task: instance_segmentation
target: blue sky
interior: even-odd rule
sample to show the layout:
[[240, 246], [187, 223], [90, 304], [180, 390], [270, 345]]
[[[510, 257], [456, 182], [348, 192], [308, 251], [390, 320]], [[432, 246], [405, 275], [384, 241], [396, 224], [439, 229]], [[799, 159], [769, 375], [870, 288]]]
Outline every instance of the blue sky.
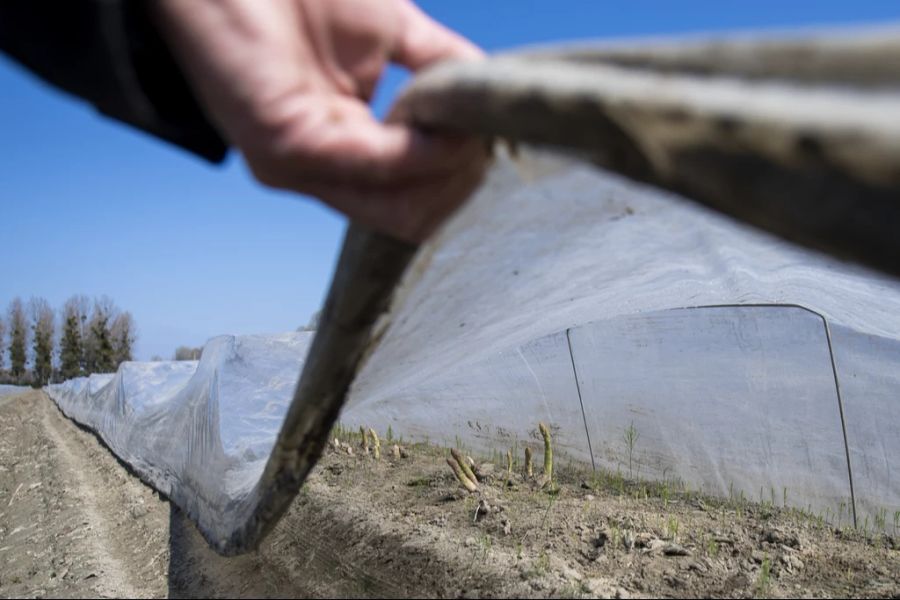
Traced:
[[[135, 316], [138, 326], [137, 359], [171, 355], [178, 344], [199, 345], [215, 334], [287, 331], [307, 322], [324, 297], [345, 224], [342, 218], [305, 197], [266, 190], [254, 183], [235, 155], [223, 166], [212, 166], [186, 153], [96, 115], [90, 107], [47, 88], [4, 58], [0, 60], [0, 310], [15, 296], [41, 295], [59, 307], [70, 294], [108, 295]], [[852, 2], [727, 2], [599, 1], [420, 1], [423, 10], [490, 51], [535, 43], [719, 31], [803, 27], [813, 25], [862, 24], [900, 20], [900, 3], [864, 0]], [[384, 80], [374, 104], [377, 114], [385, 113], [406, 75], [392, 68]]]

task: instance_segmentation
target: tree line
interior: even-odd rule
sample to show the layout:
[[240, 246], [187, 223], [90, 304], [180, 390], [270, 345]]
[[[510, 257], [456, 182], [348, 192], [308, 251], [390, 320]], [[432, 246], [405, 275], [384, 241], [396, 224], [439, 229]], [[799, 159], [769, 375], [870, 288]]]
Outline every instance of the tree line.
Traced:
[[9, 304], [4, 318], [0, 315], [0, 383], [40, 386], [94, 373], [112, 373], [123, 362], [132, 360], [132, 351], [136, 338], [136, 326], [131, 313], [120, 310], [108, 296], [91, 299], [80, 294], [69, 298], [61, 308], [56, 311], [44, 298], [32, 297], [27, 303], [17, 296]]

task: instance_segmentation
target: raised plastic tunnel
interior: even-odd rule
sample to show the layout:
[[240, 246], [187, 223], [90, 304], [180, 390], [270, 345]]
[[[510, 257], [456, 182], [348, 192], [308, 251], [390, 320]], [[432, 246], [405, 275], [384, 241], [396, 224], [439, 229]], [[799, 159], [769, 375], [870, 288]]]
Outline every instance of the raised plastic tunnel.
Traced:
[[[549, 51], [439, 71], [416, 82], [398, 112], [415, 121], [459, 128], [576, 150], [588, 163], [567, 152], [498, 147], [495, 165], [481, 189], [438, 235], [418, 250], [351, 227], [318, 332], [215, 338], [206, 345], [199, 363], [125, 363], [116, 374], [52, 385], [48, 392], [68, 416], [96, 431], [117, 455], [187, 512], [218, 551], [233, 554], [254, 547], [281, 515], [313, 464], [335, 420], [442, 443], [458, 436], [483, 452], [537, 443], [536, 422], [550, 424], [562, 458], [636, 477], [679, 480], [710, 493], [776, 496], [802, 508], [849, 507], [859, 517], [900, 510], [900, 477], [893, 466], [900, 454], [900, 284], [893, 276], [794, 245], [782, 236], [895, 273], [900, 272], [896, 227], [900, 210], [900, 104], [887, 63], [854, 82], [850, 76], [872, 51], [896, 51], [896, 35], [881, 33], [854, 38], [722, 44], [721, 64], [697, 65], [699, 46], [662, 46], [656, 51]], [[819, 72], [803, 61], [779, 71], [800, 48], [820, 50]], [[779, 237], [739, 224], [703, 204], [773, 230]], [[628, 427], [639, 434], [631, 448], [622, 439]], [[853, 154], [840, 146], [853, 139]]]

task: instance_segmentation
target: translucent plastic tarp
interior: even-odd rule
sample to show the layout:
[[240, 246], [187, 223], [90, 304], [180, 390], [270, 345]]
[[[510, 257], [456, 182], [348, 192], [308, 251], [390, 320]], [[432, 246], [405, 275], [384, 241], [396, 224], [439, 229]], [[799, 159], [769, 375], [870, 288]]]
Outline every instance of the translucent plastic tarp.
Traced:
[[23, 386], [8, 385], [4, 384], [0, 384], [0, 397], [7, 396], [16, 395], [25, 392], [30, 388]]
[[[197, 363], [127, 363], [116, 373], [49, 387], [50, 394], [68, 416], [94, 429], [116, 454], [186, 511], [217, 550], [231, 554], [252, 548], [275, 523], [312, 467], [341, 405], [343, 423], [446, 444], [459, 438], [485, 454], [536, 443], [539, 420], [553, 428], [560, 458], [637, 477], [676, 479], [712, 493], [785, 498], [793, 505], [836, 508], [842, 503], [866, 514], [900, 509], [900, 479], [891, 466], [900, 453], [900, 286], [896, 279], [789, 244], [652, 186], [632, 182], [569, 156], [521, 149], [510, 155], [500, 150], [486, 182], [444, 229], [413, 255], [414, 249], [350, 228], [318, 333], [213, 338]], [[793, 137], [796, 115], [773, 125], [767, 108], [773, 90], [759, 89], [750, 114], [736, 101], [734, 119], [757, 133], [741, 141], [703, 110], [654, 138], [632, 113], [635, 101], [609, 107], [608, 72], [559, 90], [528, 77], [527, 58], [511, 63], [520, 75], [496, 77], [490, 63], [474, 73], [439, 75], [411, 94], [412, 120], [438, 120], [455, 99], [483, 96], [486, 101], [458, 112], [488, 131], [498, 122], [540, 142], [556, 122], [575, 148], [586, 148], [565, 107], [580, 115], [582, 128], [623, 110], [622, 124], [633, 124], [642, 144], [656, 141], [652, 181], [676, 189], [696, 190], [705, 204], [762, 223], [782, 204], [766, 204], [767, 194], [792, 190], [789, 223], [800, 223], [797, 239], [882, 265], [892, 238], [877, 236], [862, 254], [852, 252], [862, 223], [847, 219], [852, 235], [818, 226], [841, 214], [832, 201], [817, 226], [805, 229], [794, 213], [816, 198], [808, 179], [811, 172], [858, 192], [859, 206], [884, 209], [881, 187], [866, 182], [890, 172], [892, 156], [881, 152], [899, 140], [870, 127], [872, 115], [886, 114], [881, 105], [856, 121], [844, 114], [837, 131], [814, 119], [802, 121], [809, 136], [829, 147], [854, 132], [857, 146], [888, 165], [857, 182], [851, 159], [804, 171], [805, 162], [772, 140]], [[690, 142], [720, 141], [727, 137], [727, 145], [705, 147], [716, 189], [668, 178], [665, 157], [682, 160]], [[744, 143], [744, 156], [765, 157], [767, 168], [742, 178], [741, 168], [716, 161]], [[754, 184], [751, 193], [733, 188], [752, 216], [722, 200], [727, 182]], [[503, 106], [520, 117], [531, 109], [550, 119], [539, 126], [505, 120]], [[634, 175], [613, 153], [594, 162]], [[626, 449], [622, 433], [631, 426], [640, 434], [634, 448]], [[632, 80], [633, 90], [663, 83]], [[493, 118], [479, 125], [481, 111]]]
[[201, 526], [218, 532], [229, 525], [220, 520], [234, 517], [228, 511], [235, 499], [247, 496], [258, 479], [279, 430], [312, 335], [309, 331], [267, 336], [220, 336], [209, 341], [204, 347], [201, 361], [124, 363], [114, 375], [95, 375], [48, 387], [49, 393], [67, 416], [95, 430], [118, 457], [132, 466], [142, 477], [190, 513], [201, 516]]
[[[559, 444], [575, 459], [604, 468], [656, 479], [675, 478], [714, 493], [787, 497], [798, 506], [836, 509], [841, 503], [850, 506], [850, 477], [834, 374], [840, 384], [857, 505], [871, 511], [900, 508], [900, 481], [890, 466], [900, 450], [900, 287], [894, 280], [799, 249], [666, 195], [575, 163], [554, 170], [545, 162], [533, 168], [526, 163], [498, 168], [490, 185], [444, 234], [417, 284], [405, 292], [393, 325], [358, 378], [343, 418], [350, 424], [367, 423], [451, 443], [457, 434], [485, 452], [540, 441], [535, 425], [540, 419], [558, 425]], [[633, 424], [639, 434], [630, 471], [623, 432]], [[529, 174], [543, 168], [551, 172], [526, 184]], [[835, 350], [833, 370], [828, 336]]]
[[[428, 263], [395, 308], [394, 323], [359, 375], [341, 420], [413, 438], [451, 444], [457, 436], [484, 453], [537, 443], [536, 423], [543, 420], [553, 427], [561, 457], [639, 477], [679, 479], [710, 492], [787, 496], [795, 505], [834, 508], [850, 501], [850, 476], [825, 324], [828, 320], [845, 411], [859, 510], [900, 509], [900, 480], [890, 467], [900, 450], [900, 287], [889, 279], [800, 250], [668, 196], [576, 163], [528, 156], [522, 163], [501, 160], [486, 186], [419, 261]], [[97, 431], [115, 453], [197, 519], [205, 532], [226, 533], [238, 500], [253, 492], [286, 412], [312, 333], [300, 332], [275, 336], [218, 337], [206, 344], [200, 362], [125, 363], [114, 376], [95, 375], [48, 388], [65, 414]], [[630, 465], [622, 434], [631, 425], [640, 433]]]

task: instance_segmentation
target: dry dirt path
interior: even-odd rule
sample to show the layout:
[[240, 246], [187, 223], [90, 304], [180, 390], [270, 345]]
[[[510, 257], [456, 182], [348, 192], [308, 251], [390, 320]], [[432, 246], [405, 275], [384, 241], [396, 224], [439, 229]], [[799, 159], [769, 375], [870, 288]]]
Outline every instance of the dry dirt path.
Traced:
[[41, 391], [31, 391], [21, 395], [4, 397], [0, 402], [0, 561], [0, 592], [1, 596], [130, 597], [158, 597], [166, 595], [169, 505], [125, 470], [98, 440], [66, 419]]

